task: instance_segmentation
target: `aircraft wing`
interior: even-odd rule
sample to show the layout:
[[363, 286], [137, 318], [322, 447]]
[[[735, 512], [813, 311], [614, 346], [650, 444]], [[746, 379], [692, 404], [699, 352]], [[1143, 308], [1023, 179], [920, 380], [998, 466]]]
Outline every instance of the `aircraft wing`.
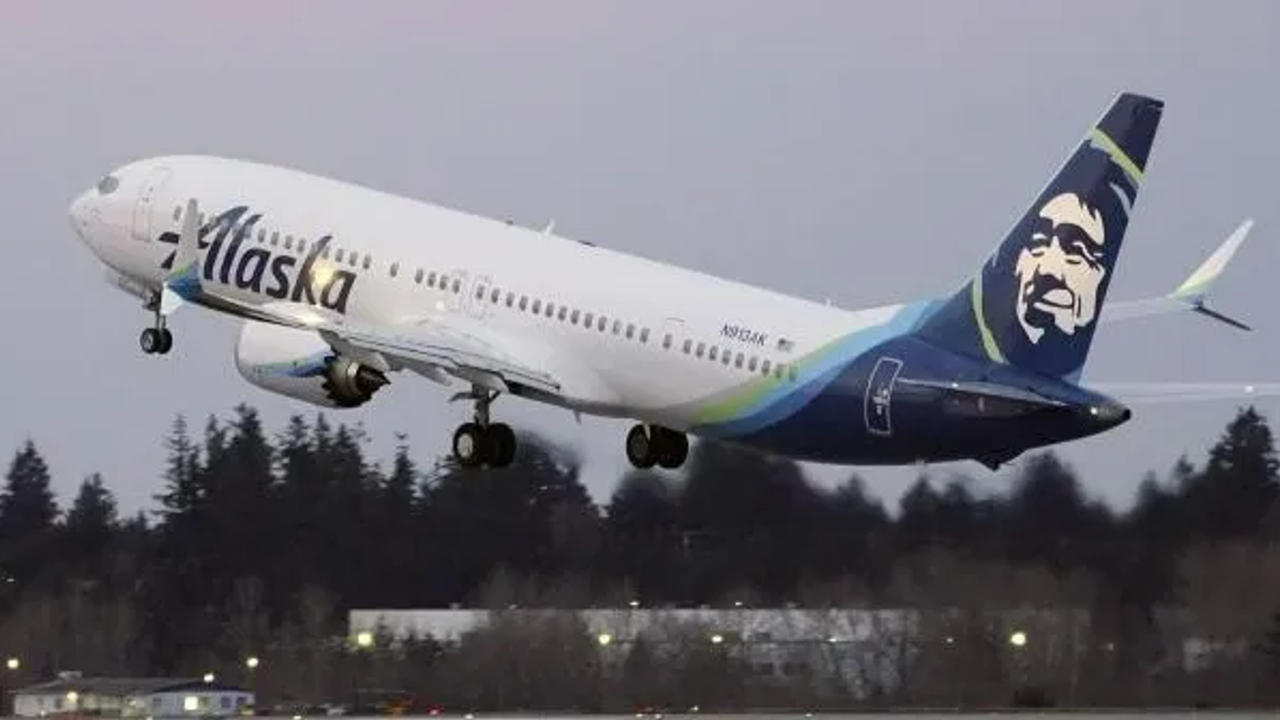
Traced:
[[429, 317], [387, 327], [355, 326], [348, 322], [328, 322], [315, 328], [333, 347], [375, 367], [399, 365], [438, 380], [440, 371], [491, 390], [506, 392], [512, 383], [559, 395], [562, 386], [550, 373], [511, 352], [511, 343], [489, 337], [466, 321], [447, 317]]
[[462, 318], [446, 316], [429, 316], [385, 326], [377, 326], [353, 322], [348, 318], [317, 307], [285, 301], [254, 305], [202, 292], [194, 301], [248, 318], [280, 325], [314, 330], [335, 349], [371, 367], [384, 372], [402, 368], [409, 369], [437, 382], [447, 383], [446, 374], [494, 391], [507, 392], [514, 383], [556, 395], [561, 394], [561, 385], [551, 373], [527, 361], [522, 355], [536, 356], [536, 352], [516, 354], [513, 343], [487, 336], [479, 326]]
[[1224, 400], [1247, 400], [1255, 398], [1280, 396], [1280, 383], [1230, 383], [1224, 382], [1190, 383], [1163, 382], [1158, 383], [1090, 383], [1089, 388], [1114, 398], [1127, 405]]
[[1193, 311], [1243, 330], [1252, 330], [1249, 326], [1209, 308], [1206, 303], [1209, 292], [1247, 236], [1253, 225], [1253, 220], [1247, 219], [1238, 226], [1225, 241], [1172, 292], [1163, 296], [1133, 301], [1109, 302], [1105, 304], [1099, 321], [1103, 323], [1114, 321], [1176, 312]]

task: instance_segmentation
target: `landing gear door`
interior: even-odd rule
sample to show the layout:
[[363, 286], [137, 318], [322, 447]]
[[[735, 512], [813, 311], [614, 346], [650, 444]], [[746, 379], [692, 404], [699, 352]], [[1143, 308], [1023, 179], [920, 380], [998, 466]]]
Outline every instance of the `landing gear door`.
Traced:
[[892, 436], [891, 404], [894, 385], [903, 363], [896, 358], [882, 357], [876, 362], [868, 382], [864, 402], [864, 417], [867, 430], [871, 435]]
[[153, 239], [152, 224], [155, 214], [155, 205], [160, 189], [172, 174], [168, 168], [155, 168], [144, 181], [139, 190], [138, 200], [134, 209], [132, 227], [132, 237], [139, 242], [146, 242]]

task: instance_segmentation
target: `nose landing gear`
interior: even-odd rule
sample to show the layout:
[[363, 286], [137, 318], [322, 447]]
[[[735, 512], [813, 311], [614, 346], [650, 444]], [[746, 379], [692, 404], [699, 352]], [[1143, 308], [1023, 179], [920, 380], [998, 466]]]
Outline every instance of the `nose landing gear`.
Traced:
[[670, 469], [680, 468], [688, 456], [688, 442], [686, 434], [660, 426], [637, 424], [628, 433], [625, 444], [627, 457], [634, 467], [641, 469], [651, 468], [656, 464], [663, 468]]
[[454, 433], [452, 448], [454, 457], [462, 467], [474, 468], [486, 465], [491, 468], [503, 468], [509, 466], [514, 458], [517, 447], [516, 437], [511, 427], [503, 423], [490, 423], [489, 406], [498, 396], [497, 392], [475, 387], [472, 392], [461, 397], [473, 399], [475, 404], [474, 421], [462, 424]]
[[147, 304], [147, 308], [153, 311], [155, 319], [153, 327], [147, 328], [142, 331], [139, 338], [139, 346], [145, 354], [165, 354], [169, 352], [173, 345], [172, 333], [166, 328], [165, 316], [161, 314], [159, 296], [155, 295]]

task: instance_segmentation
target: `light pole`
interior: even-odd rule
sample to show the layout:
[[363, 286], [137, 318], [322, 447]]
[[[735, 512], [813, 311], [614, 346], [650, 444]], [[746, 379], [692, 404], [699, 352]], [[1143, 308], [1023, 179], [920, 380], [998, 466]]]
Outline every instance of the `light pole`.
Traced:
[[258, 697], [256, 685], [256, 671], [260, 663], [258, 656], [250, 655], [245, 660], [249, 683], [249, 688], [252, 698], [253, 714], [257, 715], [258, 701]]

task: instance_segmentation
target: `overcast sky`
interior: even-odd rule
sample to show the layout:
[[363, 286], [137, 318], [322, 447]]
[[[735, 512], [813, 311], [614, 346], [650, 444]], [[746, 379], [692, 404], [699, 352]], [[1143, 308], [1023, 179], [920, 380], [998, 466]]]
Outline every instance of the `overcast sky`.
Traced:
[[[533, 226], [555, 219], [559, 234], [850, 308], [948, 293], [971, 273], [1117, 91], [1132, 90], [1165, 99], [1166, 111], [1109, 298], [1133, 298], [1168, 291], [1245, 216], [1259, 222], [1213, 301], [1257, 326], [1249, 335], [1189, 315], [1109, 325], [1097, 332], [1085, 380], [1280, 380], [1277, 304], [1280, 88], [1280, 4], [1271, 2], [775, 2], [151, 3], [0, 2], [0, 215], [4, 220], [0, 300], [8, 325], [0, 361], [0, 458], [30, 436], [48, 456], [63, 503], [86, 473], [100, 470], [126, 510], [152, 507], [163, 459], [162, 439], [177, 412], [202, 421], [245, 400], [261, 409], [273, 432], [292, 413], [314, 409], [245, 384], [233, 366], [237, 320], [190, 308], [173, 318], [177, 349], [165, 358], [141, 355], [136, 336], [149, 319], [135, 300], [105, 285], [97, 261], [73, 234], [65, 210], [70, 199], [111, 168], [140, 157], [181, 152], [213, 153], [294, 167]], [[1198, 461], [1234, 411], [1230, 402], [1146, 407], [1117, 431], [1061, 447], [1097, 495], [1125, 507], [1145, 470], [1165, 471], [1182, 452]], [[469, 408], [446, 404], [447, 389], [406, 376], [364, 408], [339, 414], [372, 432], [371, 453], [386, 461], [396, 431], [408, 433], [417, 460], [431, 464]], [[568, 412], [503, 398], [494, 407], [499, 417], [580, 449], [588, 487], [603, 502], [624, 469], [623, 422], [585, 418], [579, 427]], [[856, 470], [891, 507], [920, 468]], [[939, 479], [959, 468], [988, 488], [1006, 487], [1012, 471], [993, 474], [972, 463], [929, 469]], [[809, 467], [815, 480], [830, 485], [850, 475], [849, 468]]]

